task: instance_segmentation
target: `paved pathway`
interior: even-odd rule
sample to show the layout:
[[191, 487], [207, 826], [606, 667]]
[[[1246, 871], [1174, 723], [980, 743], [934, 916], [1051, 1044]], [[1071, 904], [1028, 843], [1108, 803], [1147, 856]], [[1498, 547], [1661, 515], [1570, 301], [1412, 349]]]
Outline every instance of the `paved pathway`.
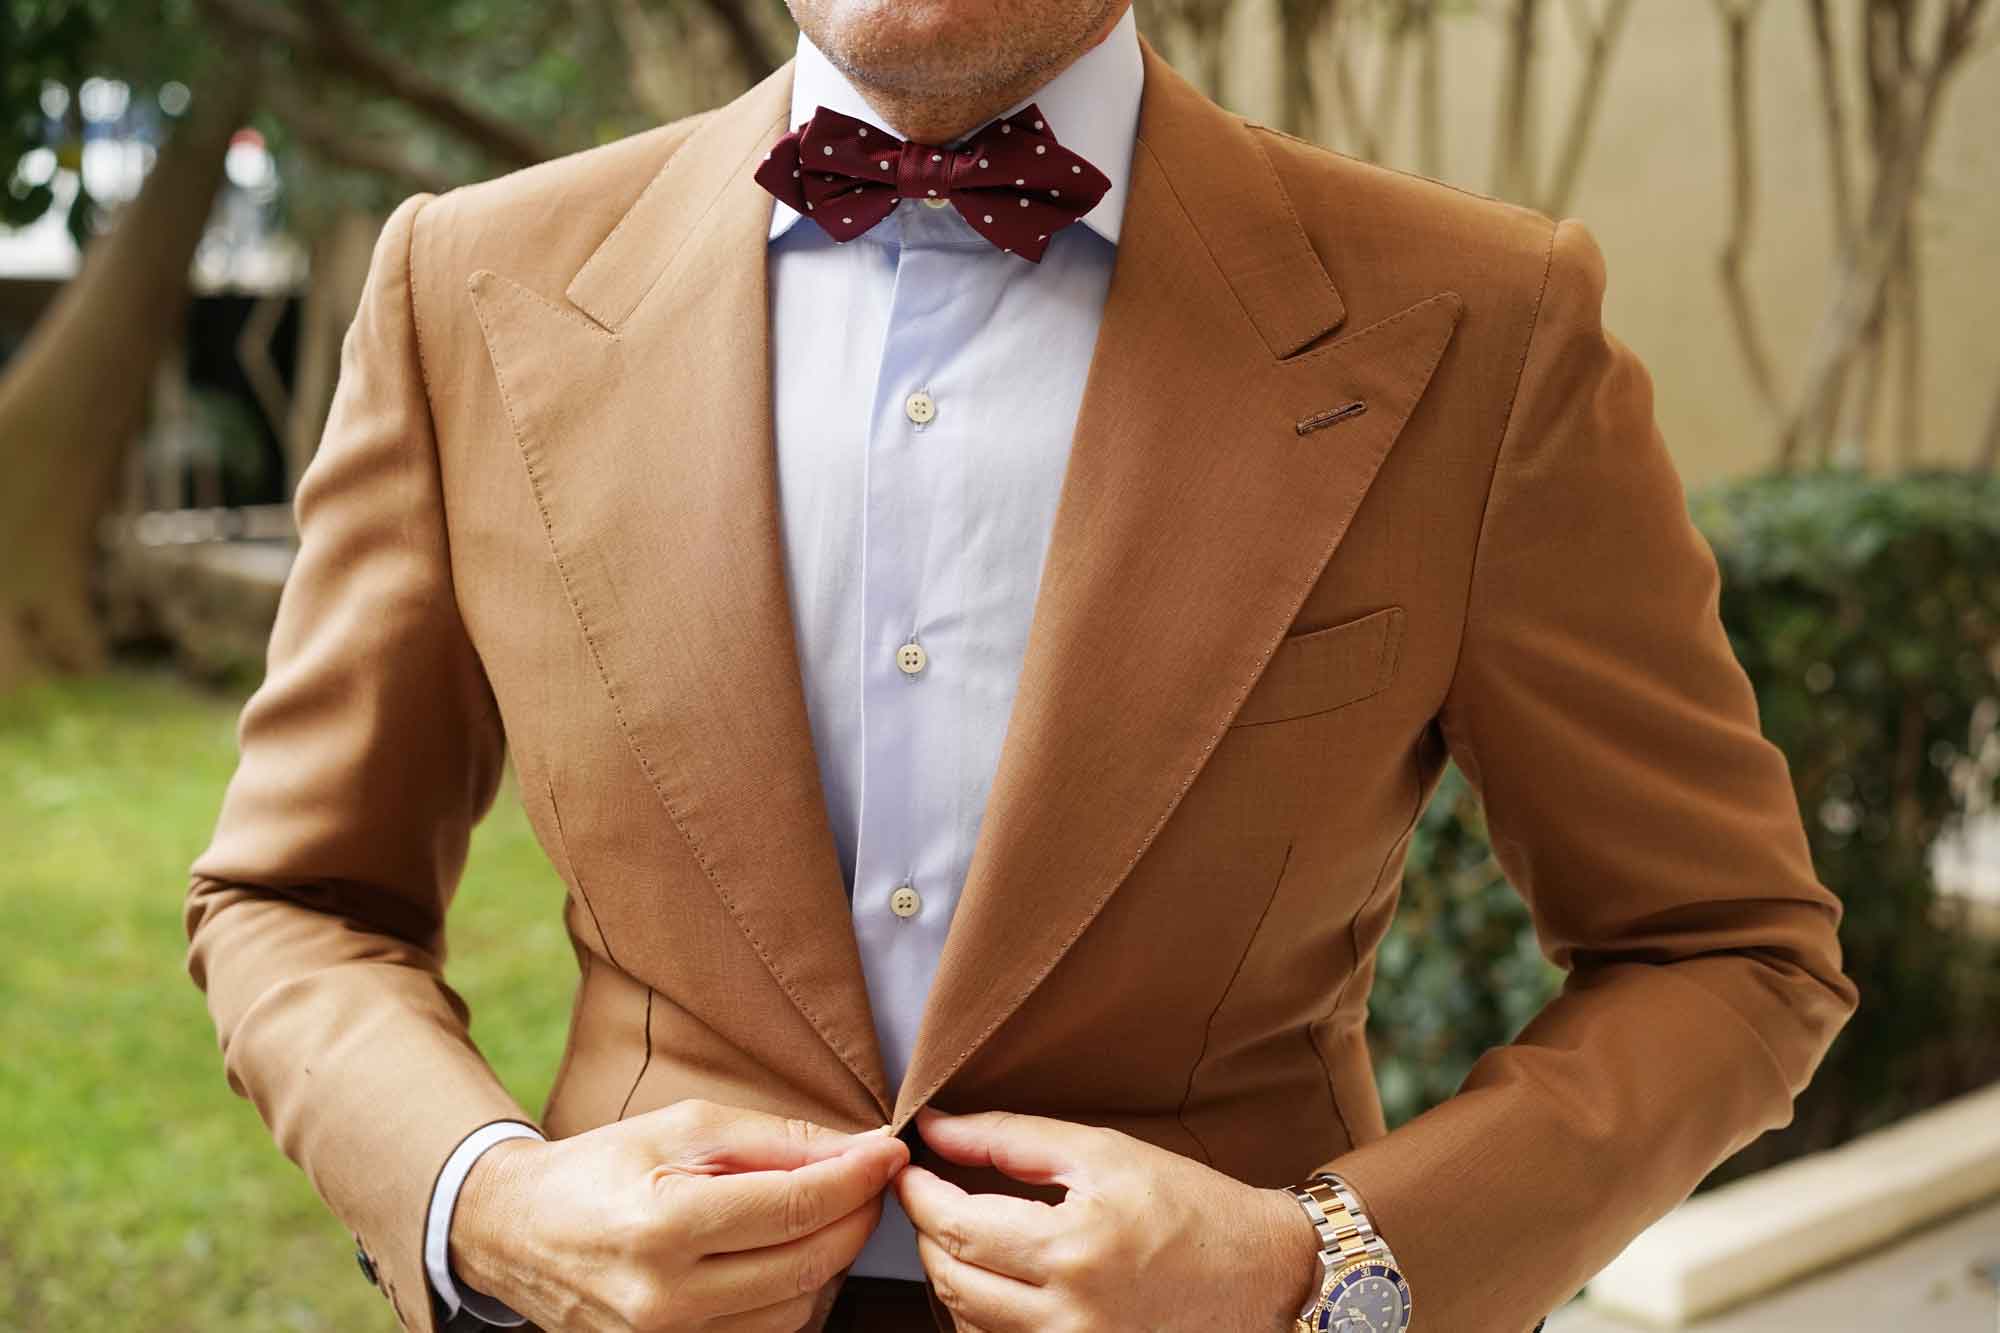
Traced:
[[[1691, 1333], [2000, 1333], [2000, 1217], [1998, 1199], [1905, 1240], [1884, 1251], [1854, 1259], [1771, 1296], [1687, 1328]], [[1607, 1318], [1578, 1301], [1549, 1320], [1548, 1333], [1634, 1333], [1645, 1326]]]

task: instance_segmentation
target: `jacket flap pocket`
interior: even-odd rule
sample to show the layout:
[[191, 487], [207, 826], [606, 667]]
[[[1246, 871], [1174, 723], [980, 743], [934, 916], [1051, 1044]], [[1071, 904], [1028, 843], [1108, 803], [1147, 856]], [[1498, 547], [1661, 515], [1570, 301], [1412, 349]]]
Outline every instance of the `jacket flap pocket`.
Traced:
[[1387, 687], [1397, 668], [1405, 618], [1404, 607], [1390, 606], [1339, 624], [1290, 636], [1279, 643], [1265, 669], [1239, 709], [1231, 725], [1242, 726], [1274, 722], [1324, 712], [1368, 697]]

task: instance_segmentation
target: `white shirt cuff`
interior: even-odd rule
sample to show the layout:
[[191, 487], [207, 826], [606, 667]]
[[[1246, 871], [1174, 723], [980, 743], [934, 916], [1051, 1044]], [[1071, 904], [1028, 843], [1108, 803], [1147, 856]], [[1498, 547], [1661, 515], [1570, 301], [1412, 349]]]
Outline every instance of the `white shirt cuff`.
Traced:
[[462, 1307], [492, 1327], [515, 1327], [526, 1323], [526, 1318], [499, 1301], [457, 1284], [449, 1268], [448, 1242], [450, 1227], [459, 1192], [474, 1163], [485, 1150], [498, 1143], [515, 1138], [546, 1139], [535, 1127], [516, 1121], [499, 1121], [482, 1126], [463, 1139], [440, 1170], [428, 1209], [425, 1242], [426, 1271], [432, 1287], [445, 1308], [447, 1318], [455, 1318]]

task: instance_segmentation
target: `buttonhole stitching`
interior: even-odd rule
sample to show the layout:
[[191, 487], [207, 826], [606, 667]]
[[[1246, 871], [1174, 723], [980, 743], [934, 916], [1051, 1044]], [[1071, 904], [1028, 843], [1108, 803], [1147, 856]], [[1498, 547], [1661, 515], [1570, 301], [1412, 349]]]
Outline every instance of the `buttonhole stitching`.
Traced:
[[1296, 433], [1301, 436], [1315, 430], [1361, 414], [1366, 410], [1366, 403], [1358, 400], [1299, 419], [1295, 424]]

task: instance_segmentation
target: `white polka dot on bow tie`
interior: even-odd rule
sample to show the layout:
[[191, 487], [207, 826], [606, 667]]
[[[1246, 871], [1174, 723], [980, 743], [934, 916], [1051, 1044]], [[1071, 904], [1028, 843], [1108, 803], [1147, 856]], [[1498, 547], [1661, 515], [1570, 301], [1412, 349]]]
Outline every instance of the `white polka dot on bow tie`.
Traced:
[[1036, 147], [1036, 152], [1038, 155], [1046, 153], [1046, 145], [1037, 144]]
[[1029, 201], [1025, 198], [1019, 199], [1019, 205], [1024, 208], [1029, 205]]
[[1036, 238], [1038, 241], [1046, 239], [1046, 234], [1039, 234]]
[[1018, 186], [1025, 186], [1025, 178], [1016, 178], [1014, 183]]
[[887, 170], [891, 164], [886, 160], [878, 162], [878, 166], [882, 169]]
[[1051, 188], [1050, 192], [1052, 197], [1059, 197], [1059, 190]]
[[795, 168], [792, 172], [792, 176], [795, 178], [799, 177], [801, 173], [800, 170]]
[[1044, 126], [1042, 120], [1036, 120], [1034, 123], [1034, 128], [1038, 131], [1042, 130]]
[[942, 160], [942, 155], [938, 153], [933, 153], [932, 158], [933, 162]]
[[1080, 174], [1082, 166], [1073, 164], [1072, 169], [1073, 174]]
[[814, 209], [814, 205], [811, 201], [807, 201], [806, 206], [807, 210], [810, 211]]
[[989, 166], [989, 160], [983, 157], [979, 159], [978, 165], [982, 168], [985, 168]]
[[1011, 125], [1003, 123], [1001, 127], [1001, 133], [1006, 134], [1011, 132]]
[[931, 196], [936, 196], [937, 192], [935, 189], [931, 189], [926, 192]]
[[841, 221], [845, 224], [852, 224], [852, 217], [843, 217]]
[[990, 224], [994, 221], [992, 215], [988, 214], [983, 216], [983, 222]]
[[858, 128], [858, 132], [859, 136], [864, 137], [868, 134], [868, 129], [864, 126]]
[[831, 156], [833, 152], [833, 148], [830, 144], [826, 146], [823, 146], [823, 154], [827, 156]]

